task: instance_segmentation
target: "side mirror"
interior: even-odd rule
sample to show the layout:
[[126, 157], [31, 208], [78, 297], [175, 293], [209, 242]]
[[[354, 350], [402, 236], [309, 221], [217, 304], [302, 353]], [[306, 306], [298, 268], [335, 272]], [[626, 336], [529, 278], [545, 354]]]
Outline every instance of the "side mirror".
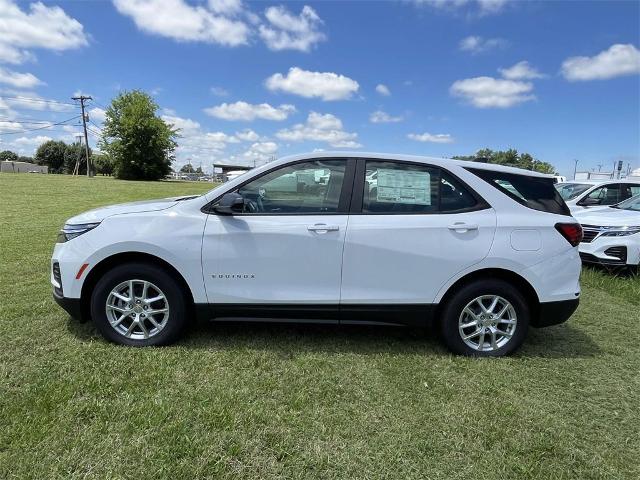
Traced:
[[598, 198], [591, 198], [587, 197], [577, 203], [577, 205], [582, 206], [592, 206], [599, 205], [602, 203], [602, 199]]
[[242, 213], [244, 209], [244, 198], [240, 194], [233, 192], [225, 193], [213, 210], [218, 214], [223, 215], [232, 215], [236, 213]]

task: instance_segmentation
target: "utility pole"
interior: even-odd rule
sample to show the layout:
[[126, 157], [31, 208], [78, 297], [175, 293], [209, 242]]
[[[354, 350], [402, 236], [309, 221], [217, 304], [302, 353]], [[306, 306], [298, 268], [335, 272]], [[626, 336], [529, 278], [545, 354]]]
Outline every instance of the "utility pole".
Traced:
[[573, 178], [574, 180], [576, 179], [577, 169], [577, 165], [579, 160], [578, 159], [574, 159], [574, 174]]
[[[81, 157], [81, 155], [79, 151], [77, 156], [75, 165], [73, 173], [74, 176], [79, 174], [79, 168]], [[77, 142], [81, 147], [82, 143], [82, 135], [80, 134], [76, 134], [75, 137]]]
[[84, 133], [85, 143], [85, 148], [87, 168], [87, 177], [92, 177], [89, 155], [88, 139], [86, 123], [88, 117], [85, 113], [85, 106], [84, 102], [87, 100], [92, 100], [91, 96], [80, 95], [72, 98], [74, 100], [78, 100], [80, 101]]

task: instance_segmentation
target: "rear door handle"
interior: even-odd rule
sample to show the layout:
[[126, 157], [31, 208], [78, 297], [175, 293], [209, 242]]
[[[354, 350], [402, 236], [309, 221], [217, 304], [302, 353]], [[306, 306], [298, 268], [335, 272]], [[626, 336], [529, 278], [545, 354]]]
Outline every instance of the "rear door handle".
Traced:
[[332, 231], [338, 231], [340, 227], [336, 225], [316, 224], [315, 225], [311, 225], [306, 228], [310, 231], [312, 231], [318, 233], [326, 233]]
[[478, 230], [479, 228], [478, 224], [470, 224], [462, 222], [457, 222], [453, 224], [448, 226], [448, 229], [461, 233], [474, 230]]

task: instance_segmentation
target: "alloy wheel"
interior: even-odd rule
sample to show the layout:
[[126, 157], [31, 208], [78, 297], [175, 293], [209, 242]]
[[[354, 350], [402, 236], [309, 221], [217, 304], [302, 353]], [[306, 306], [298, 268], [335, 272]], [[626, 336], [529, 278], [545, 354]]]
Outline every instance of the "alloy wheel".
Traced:
[[485, 352], [498, 350], [509, 342], [514, 335], [517, 325], [517, 317], [515, 309], [509, 301], [499, 295], [483, 295], [472, 300], [464, 307], [459, 317], [458, 328], [460, 336], [467, 346], [479, 352]]
[[114, 287], [108, 295], [105, 308], [108, 321], [114, 330], [125, 337], [135, 340], [145, 340], [158, 334], [167, 324], [169, 317], [169, 303], [164, 293], [155, 285], [149, 281], [137, 279], [132, 279], [123, 282]]

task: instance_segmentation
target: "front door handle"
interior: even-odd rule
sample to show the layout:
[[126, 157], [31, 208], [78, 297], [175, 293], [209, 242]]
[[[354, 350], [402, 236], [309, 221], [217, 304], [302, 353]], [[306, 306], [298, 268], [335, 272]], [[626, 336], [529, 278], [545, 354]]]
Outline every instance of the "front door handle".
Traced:
[[339, 230], [339, 226], [335, 225], [319, 224], [314, 224], [316, 225], [311, 225], [307, 227], [308, 230], [313, 232], [320, 233], [326, 233], [332, 231], [337, 231]]
[[463, 233], [469, 231], [476, 230], [480, 229], [479, 228], [478, 224], [470, 224], [462, 222], [457, 222], [453, 224], [448, 226], [448, 229], [453, 230], [459, 233]]

